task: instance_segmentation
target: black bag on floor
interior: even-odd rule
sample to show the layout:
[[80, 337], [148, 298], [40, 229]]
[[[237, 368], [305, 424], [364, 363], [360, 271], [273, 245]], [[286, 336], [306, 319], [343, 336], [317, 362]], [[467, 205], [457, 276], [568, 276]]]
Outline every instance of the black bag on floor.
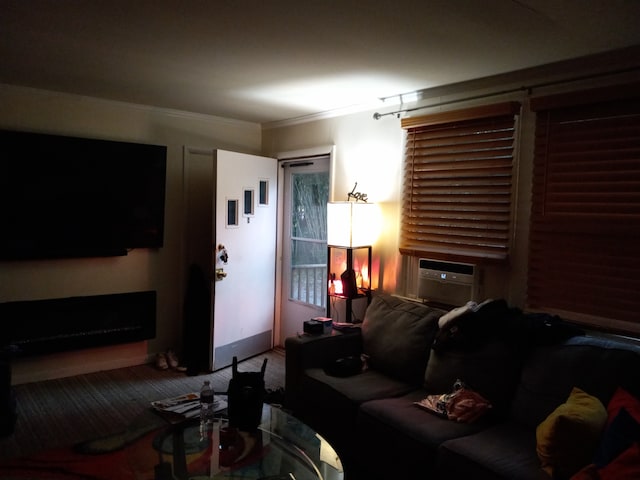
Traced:
[[265, 396], [265, 387], [264, 376], [268, 359], [264, 359], [261, 370], [257, 372], [238, 372], [237, 357], [233, 357], [232, 371], [233, 375], [229, 383], [228, 392], [228, 405], [229, 423], [231, 427], [235, 427], [242, 431], [251, 432], [256, 431], [262, 416], [262, 409]]

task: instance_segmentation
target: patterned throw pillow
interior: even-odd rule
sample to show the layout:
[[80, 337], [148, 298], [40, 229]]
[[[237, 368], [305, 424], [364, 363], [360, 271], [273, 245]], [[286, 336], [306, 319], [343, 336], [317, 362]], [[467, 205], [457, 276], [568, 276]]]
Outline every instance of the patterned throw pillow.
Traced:
[[638, 422], [640, 422], [640, 401], [634, 396], [622, 387], [618, 387], [607, 406], [608, 418], [608, 423], [612, 422], [623, 408]]
[[640, 478], [640, 401], [628, 392], [622, 388], [618, 388], [607, 406], [608, 416], [608, 421], [597, 451], [592, 463], [573, 476], [571, 480], [611, 480]]

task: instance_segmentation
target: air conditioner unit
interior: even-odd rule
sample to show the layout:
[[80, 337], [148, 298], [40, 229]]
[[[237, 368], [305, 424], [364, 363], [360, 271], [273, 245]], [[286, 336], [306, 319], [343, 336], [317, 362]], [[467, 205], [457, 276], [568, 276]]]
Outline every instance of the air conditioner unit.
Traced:
[[441, 261], [426, 259], [419, 259], [418, 284], [418, 297], [426, 301], [435, 302], [455, 306], [463, 305], [469, 301], [476, 301], [479, 294], [479, 276], [476, 265]]

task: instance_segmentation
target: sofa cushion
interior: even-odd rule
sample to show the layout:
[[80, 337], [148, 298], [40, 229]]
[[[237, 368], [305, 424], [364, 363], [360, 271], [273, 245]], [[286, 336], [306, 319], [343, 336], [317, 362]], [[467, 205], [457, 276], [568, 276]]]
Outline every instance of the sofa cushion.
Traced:
[[362, 373], [348, 377], [337, 377], [329, 375], [323, 369], [317, 368], [305, 370], [306, 376], [304, 386], [308, 396], [320, 396], [324, 402], [331, 403], [346, 401], [355, 405], [370, 400], [403, 395], [415, 389], [414, 386], [387, 376], [374, 370], [368, 370]]
[[382, 293], [378, 293], [373, 296], [371, 304], [367, 308], [362, 326], [363, 350], [369, 357], [370, 367], [397, 379], [420, 386], [426, 367], [430, 348], [437, 330], [437, 321], [445, 311], [429, 307], [423, 304]]
[[586, 336], [573, 338], [559, 345], [539, 347], [532, 352], [523, 367], [520, 379], [511, 409], [511, 418], [534, 429], [559, 405], [565, 402], [573, 387], [577, 387], [598, 398], [606, 406], [619, 385], [632, 384], [640, 384], [640, 348], [606, 340]]
[[536, 442], [535, 435], [531, 430], [512, 422], [492, 426], [478, 433], [446, 441], [439, 447], [437, 460], [438, 478], [472, 478], [476, 480], [501, 479], [508, 480], [514, 479], [525, 480], [549, 480], [548, 476], [540, 467], [540, 462], [536, 454]]
[[603, 404], [596, 398], [577, 388], [573, 388], [566, 402], [557, 407], [536, 429], [537, 452], [542, 464], [542, 468], [553, 478], [566, 478], [576, 473], [582, 468], [590, 463], [596, 450], [599, 439], [607, 420], [607, 413]]
[[367, 400], [397, 395], [404, 395], [416, 387], [386, 376], [378, 371], [371, 370], [349, 377], [336, 377], [328, 375], [323, 368], [308, 368], [300, 378], [296, 388], [296, 404], [304, 407], [296, 410], [294, 415], [319, 433], [330, 442], [345, 463], [349, 463], [353, 450], [355, 439], [355, 424], [358, 407], [360, 403]]
[[492, 404], [494, 414], [501, 415], [507, 411], [518, 381], [520, 369], [520, 363], [510, 346], [502, 342], [490, 342], [473, 351], [447, 350], [439, 351], [431, 350], [425, 374], [424, 387], [427, 392], [434, 394], [449, 393], [452, 389], [455, 381], [459, 379], [466, 384], [469, 388], [478, 392]]
[[425, 390], [417, 390], [401, 397], [381, 399], [363, 403], [359, 408], [356, 423], [356, 432], [357, 438], [354, 446], [357, 450], [360, 458], [367, 459], [373, 471], [364, 476], [357, 478], [394, 479], [432, 478], [438, 444], [446, 440], [478, 432], [489, 425], [484, 417], [473, 423], [460, 423], [440, 417], [413, 404], [426, 396]]
[[473, 423], [465, 423], [453, 421], [442, 417], [418, 407], [414, 404], [426, 396], [424, 390], [417, 390], [400, 397], [373, 400], [362, 404], [358, 416], [358, 424], [366, 418], [373, 419], [374, 422], [388, 425], [401, 432], [408, 437], [418, 441], [422, 444], [435, 449], [441, 443], [446, 440], [478, 432], [487, 427], [491, 423], [482, 418]]

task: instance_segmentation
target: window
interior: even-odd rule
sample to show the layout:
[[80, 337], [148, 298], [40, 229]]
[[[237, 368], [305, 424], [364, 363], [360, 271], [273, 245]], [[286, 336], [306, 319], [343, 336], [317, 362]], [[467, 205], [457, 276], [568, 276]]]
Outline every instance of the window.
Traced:
[[512, 175], [517, 113], [521, 105], [515, 101], [413, 118], [403, 119], [402, 127], [407, 130], [402, 208], [400, 253], [414, 256], [427, 256], [434, 259], [480, 263], [506, 261], [509, 255], [512, 209]]
[[536, 113], [534, 168], [527, 301], [529, 308], [554, 311], [564, 318], [613, 331], [640, 333], [640, 212], [640, 85], [533, 98], [530, 106]]

